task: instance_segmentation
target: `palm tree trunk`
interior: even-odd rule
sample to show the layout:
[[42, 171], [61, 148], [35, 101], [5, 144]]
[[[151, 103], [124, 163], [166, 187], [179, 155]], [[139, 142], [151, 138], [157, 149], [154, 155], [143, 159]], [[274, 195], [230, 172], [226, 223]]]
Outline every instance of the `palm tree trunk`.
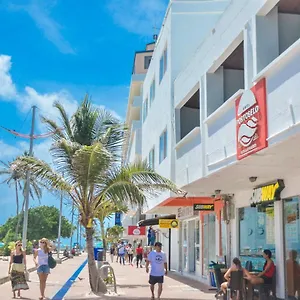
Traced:
[[19, 229], [21, 221], [22, 216], [23, 216], [24, 207], [25, 203], [25, 200], [24, 200], [22, 205], [22, 209], [20, 213], [19, 213], [17, 217], [17, 221], [16, 230], [15, 239], [18, 239]]
[[18, 237], [18, 233], [20, 221], [19, 202], [18, 189], [18, 183], [16, 179], [15, 181], [15, 189], [16, 203], [16, 207], [17, 223], [15, 233], [15, 239], [16, 241]]
[[106, 261], [106, 256], [107, 246], [105, 232], [104, 220], [98, 220], [100, 221], [101, 235], [102, 240], [103, 244], [103, 260]]
[[86, 241], [88, 257], [88, 263], [89, 277], [90, 285], [92, 292], [96, 294], [100, 294], [100, 293], [104, 294], [108, 291], [106, 285], [100, 276], [97, 268], [94, 255], [93, 234], [93, 229], [91, 228], [86, 228]]

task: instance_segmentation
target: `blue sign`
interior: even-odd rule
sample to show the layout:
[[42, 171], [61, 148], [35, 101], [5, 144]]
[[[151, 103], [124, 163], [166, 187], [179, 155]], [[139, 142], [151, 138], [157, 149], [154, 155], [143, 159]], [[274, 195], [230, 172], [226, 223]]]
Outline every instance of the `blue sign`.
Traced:
[[121, 213], [115, 213], [115, 225], [117, 225], [122, 226], [121, 217]]

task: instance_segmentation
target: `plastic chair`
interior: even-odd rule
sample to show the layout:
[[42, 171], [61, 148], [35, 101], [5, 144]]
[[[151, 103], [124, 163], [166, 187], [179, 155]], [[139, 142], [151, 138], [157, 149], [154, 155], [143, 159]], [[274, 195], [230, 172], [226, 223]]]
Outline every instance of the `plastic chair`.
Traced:
[[272, 284], [266, 284], [260, 285], [259, 291], [260, 299], [264, 300], [265, 299], [276, 299], [276, 272], [275, 272], [272, 279]]
[[228, 300], [231, 298], [232, 292], [237, 292], [237, 298], [240, 299], [245, 299], [244, 281], [243, 272], [242, 270], [237, 270], [239, 271], [232, 271], [230, 275], [230, 282], [229, 287], [227, 290], [227, 298]]

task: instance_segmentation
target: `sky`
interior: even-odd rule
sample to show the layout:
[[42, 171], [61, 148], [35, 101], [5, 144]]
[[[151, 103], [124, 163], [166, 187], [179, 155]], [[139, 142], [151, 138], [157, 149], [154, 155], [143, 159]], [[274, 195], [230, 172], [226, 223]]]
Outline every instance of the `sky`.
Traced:
[[[152, 37], [163, 20], [168, 0], [76, 0], [0, 0], [0, 104], [1, 111], [0, 126], [26, 134], [30, 132], [31, 110], [32, 105], [37, 105], [36, 132], [41, 134], [48, 132], [40, 121], [40, 116], [46, 116], [56, 120], [57, 113], [52, 106], [53, 102], [58, 100], [64, 105], [70, 117], [86, 93], [90, 95], [94, 104], [105, 107], [121, 118], [125, 118], [133, 60], [135, 51], [143, 50], [146, 44], [152, 42]], [[7, 162], [29, 149], [28, 140], [14, 137], [4, 130], [0, 128], [0, 160]], [[13, 188], [1, 183], [0, 188], [0, 201], [1, 207], [0, 224], [4, 223], [8, 217], [15, 215], [16, 206]], [[35, 141], [34, 150], [35, 156], [50, 162], [49, 150], [51, 138]], [[44, 192], [41, 204], [58, 206], [59, 202], [57, 198]], [[64, 214], [69, 218], [71, 209], [64, 205]], [[31, 201], [31, 207], [40, 203]]]

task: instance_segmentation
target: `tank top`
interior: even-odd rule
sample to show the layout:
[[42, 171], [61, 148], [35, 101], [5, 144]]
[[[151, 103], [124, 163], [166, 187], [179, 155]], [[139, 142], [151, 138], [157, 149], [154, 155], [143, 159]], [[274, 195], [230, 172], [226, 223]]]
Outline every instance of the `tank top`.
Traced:
[[37, 251], [38, 251], [38, 265], [40, 266], [44, 265], [48, 265], [48, 258], [49, 254], [44, 252], [45, 251], [39, 248]]
[[[272, 262], [268, 271], [265, 272], [264, 276], [269, 277], [267, 278], [272, 278], [274, 276], [275, 270], [275, 266], [274, 262]], [[264, 269], [265, 270], [267, 265], [268, 264], [265, 264]]]
[[13, 263], [18, 264], [22, 264], [23, 262], [23, 254], [18, 255], [14, 254], [13, 257]]

